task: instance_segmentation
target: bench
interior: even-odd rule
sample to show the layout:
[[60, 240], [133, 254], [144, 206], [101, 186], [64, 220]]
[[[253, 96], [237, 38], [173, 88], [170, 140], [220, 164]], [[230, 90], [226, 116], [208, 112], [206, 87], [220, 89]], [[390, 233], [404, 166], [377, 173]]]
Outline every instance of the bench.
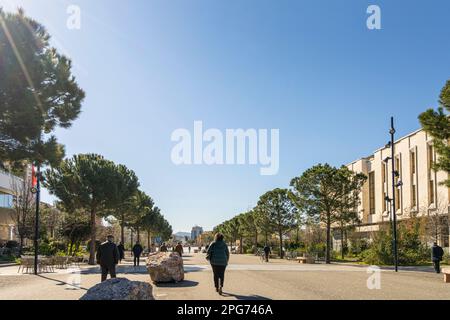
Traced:
[[313, 264], [315, 263], [315, 259], [312, 257], [297, 257], [294, 259], [298, 260], [299, 263], [304, 264]]
[[444, 274], [444, 282], [446, 283], [450, 283], [450, 268], [444, 268], [440, 271]]

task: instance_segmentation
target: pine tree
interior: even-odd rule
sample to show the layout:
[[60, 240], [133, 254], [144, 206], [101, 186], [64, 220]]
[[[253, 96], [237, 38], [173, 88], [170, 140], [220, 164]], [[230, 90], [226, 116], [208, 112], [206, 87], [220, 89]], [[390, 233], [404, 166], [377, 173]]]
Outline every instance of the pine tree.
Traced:
[[[447, 81], [440, 94], [439, 105], [437, 110], [429, 109], [418, 116], [423, 129], [433, 137], [433, 144], [437, 153], [439, 156], [437, 160], [434, 164], [434, 170], [441, 170], [450, 173], [450, 116], [446, 113], [450, 112], [450, 80]], [[443, 182], [448, 187], [450, 187], [450, 178]]]

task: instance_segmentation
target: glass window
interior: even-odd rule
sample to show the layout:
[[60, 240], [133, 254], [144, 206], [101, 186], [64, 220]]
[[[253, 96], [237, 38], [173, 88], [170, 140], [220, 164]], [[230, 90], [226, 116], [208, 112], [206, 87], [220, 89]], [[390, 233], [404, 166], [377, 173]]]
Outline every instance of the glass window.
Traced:
[[13, 197], [12, 195], [4, 194], [0, 194], [0, 207], [3, 208], [13, 208]]

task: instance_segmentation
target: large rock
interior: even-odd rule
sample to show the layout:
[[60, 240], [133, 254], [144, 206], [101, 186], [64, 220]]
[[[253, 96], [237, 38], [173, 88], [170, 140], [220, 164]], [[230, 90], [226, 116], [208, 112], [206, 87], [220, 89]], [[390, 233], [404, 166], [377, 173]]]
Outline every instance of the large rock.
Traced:
[[160, 252], [148, 256], [147, 261], [147, 268], [150, 275], [152, 281], [156, 283], [161, 282], [178, 282], [184, 280], [184, 274], [183, 261], [178, 253]]
[[88, 290], [86, 294], [81, 297], [80, 300], [154, 300], [152, 292], [152, 285], [146, 282], [136, 281], [131, 281], [125, 278], [113, 278], [96, 285]]

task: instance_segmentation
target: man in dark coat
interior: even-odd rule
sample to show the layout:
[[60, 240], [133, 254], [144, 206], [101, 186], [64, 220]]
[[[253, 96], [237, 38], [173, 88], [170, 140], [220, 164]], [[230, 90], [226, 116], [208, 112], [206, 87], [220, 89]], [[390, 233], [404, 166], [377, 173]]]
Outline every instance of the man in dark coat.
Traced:
[[263, 249], [265, 256], [266, 263], [267, 262], [269, 262], [269, 256], [271, 252], [271, 250], [268, 244], [266, 244]]
[[134, 246], [133, 246], [132, 250], [134, 258], [134, 266], [139, 266], [139, 264], [140, 256], [143, 250], [143, 248], [140, 244], [138, 240]]
[[442, 261], [442, 256], [443, 258], [444, 253], [443, 249], [439, 246], [438, 246], [436, 242], [433, 243], [432, 252], [432, 259], [436, 273], [440, 273], [440, 261]]
[[116, 278], [116, 272], [115, 268], [118, 263], [119, 257], [119, 252], [117, 247], [115, 243], [113, 242], [114, 238], [111, 234], [107, 236], [107, 241], [101, 244], [98, 249], [96, 255], [97, 263], [100, 264], [101, 270], [101, 280], [103, 283], [106, 279], [109, 272], [111, 278]]
[[125, 248], [122, 242], [121, 241], [117, 247], [119, 252], [119, 262], [124, 259], [125, 249]]
[[181, 242], [178, 242], [177, 246], [175, 247], [175, 251], [182, 257], [184, 250], [182, 245]]
[[159, 252], [167, 252], [168, 250], [165, 244], [166, 243], [162, 243], [162, 245], [160, 247]]

